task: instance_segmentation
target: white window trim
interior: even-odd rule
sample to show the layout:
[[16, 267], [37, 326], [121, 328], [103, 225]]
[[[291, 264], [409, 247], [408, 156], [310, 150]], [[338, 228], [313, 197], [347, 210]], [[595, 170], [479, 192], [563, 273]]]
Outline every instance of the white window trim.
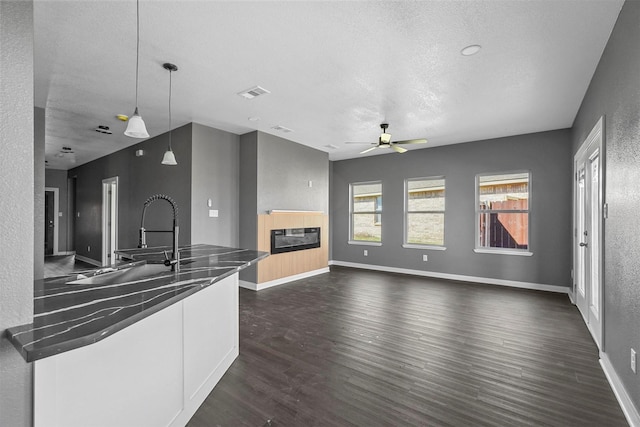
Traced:
[[474, 253], [497, 254], [501, 255], [524, 256], [533, 256], [534, 254], [528, 250], [520, 249], [498, 248], [493, 249], [489, 248], [478, 248], [474, 249]]
[[364, 241], [349, 240], [348, 243], [348, 244], [353, 245], [372, 246], [382, 246], [382, 242]]
[[[490, 172], [477, 174], [475, 181], [475, 212], [474, 217], [475, 239], [475, 244], [474, 253], [480, 253], [506, 255], [527, 256], [532, 256], [533, 252], [531, 249], [531, 226], [532, 208], [531, 201], [533, 197], [532, 174], [530, 170], [511, 170], [513, 171]], [[492, 248], [479, 246], [480, 234], [479, 225], [479, 213], [522, 213], [522, 210], [479, 210], [479, 201], [480, 177], [485, 176], [516, 174], [528, 174], [528, 208], [526, 211], [528, 215], [527, 239], [528, 245], [528, 249], [507, 248]]]
[[408, 244], [406, 243], [401, 246], [404, 248], [415, 249], [426, 250], [430, 250], [445, 251], [447, 248], [444, 246], [428, 245], [412, 244]]
[[[353, 240], [353, 216], [356, 212], [354, 212], [353, 207], [354, 198], [353, 191], [353, 187], [359, 185], [369, 185], [380, 184], [380, 197], [383, 197], [383, 184], [381, 180], [374, 181], [356, 182], [349, 184], [349, 229], [348, 244], [371, 246], [382, 246], [382, 221], [375, 224], [381, 227], [381, 242], [369, 241], [365, 241]], [[382, 220], [383, 208], [379, 211], [367, 212], [357, 212], [359, 214], [369, 214], [380, 215], [380, 219]]]
[[[407, 243], [407, 221], [409, 213], [443, 214], [445, 217], [445, 225], [446, 223], [446, 176], [431, 176], [429, 177], [424, 177], [408, 178], [404, 180], [404, 208], [403, 231], [403, 248], [439, 250], [446, 250], [446, 245], [441, 245]], [[445, 196], [445, 201], [444, 199], [445, 206], [443, 210], [421, 211], [408, 211], [408, 196], [409, 192], [408, 185], [409, 181], [417, 181], [419, 180], [444, 180], [445, 182], [444, 186]], [[446, 226], [443, 238], [443, 242], [446, 242]]]

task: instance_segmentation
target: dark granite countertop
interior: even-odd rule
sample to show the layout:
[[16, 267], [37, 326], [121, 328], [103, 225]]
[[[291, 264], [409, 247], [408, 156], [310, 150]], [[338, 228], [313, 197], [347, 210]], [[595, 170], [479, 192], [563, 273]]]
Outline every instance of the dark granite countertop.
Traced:
[[123, 250], [117, 252], [131, 261], [117, 266], [114, 271], [108, 268], [89, 270], [64, 276], [35, 281], [34, 294], [34, 323], [8, 328], [7, 336], [28, 363], [33, 361], [94, 343], [212, 284], [266, 257], [266, 252], [200, 244], [180, 247], [180, 271], [176, 273], [163, 265], [164, 251], [172, 252], [170, 247]]

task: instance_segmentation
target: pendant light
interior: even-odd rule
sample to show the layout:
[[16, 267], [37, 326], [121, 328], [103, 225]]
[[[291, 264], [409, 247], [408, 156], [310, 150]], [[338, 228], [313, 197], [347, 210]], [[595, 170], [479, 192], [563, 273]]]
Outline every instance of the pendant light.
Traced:
[[144, 122], [138, 111], [138, 91], [139, 69], [139, 46], [140, 42], [139, 31], [139, 0], [136, 0], [137, 33], [136, 60], [136, 104], [133, 116], [129, 118], [127, 127], [124, 133], [127, 136], [135, 138], [148, 138], [149, 136]]
[[165, 63], [162, 67], [169, 71], [169, 142], [168, 149], [165, 153], [163, 157], [162, 164], [167, 165], [178, 165], [171, 147], [172, 132], [171, 129], [171, 104], [172, 84], [171, 73], [178, 70], [178, 68], [176, 65], [169, 63]]

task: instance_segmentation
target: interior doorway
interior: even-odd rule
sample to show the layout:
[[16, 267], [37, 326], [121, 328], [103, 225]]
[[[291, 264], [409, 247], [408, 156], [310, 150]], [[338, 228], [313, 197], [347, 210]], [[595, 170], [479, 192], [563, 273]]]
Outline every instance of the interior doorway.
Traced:
[[102, 240], [103, 244], [102, 251], [102, 265], [110, 265], [116, 263], [116, 258], [114, 252], [117, 248], [118, 222], [118, 177], [113, 177], [102, 180], [103, 193], [102, 214]]
[[59, 202], [59, 189], [57, 188], [45, 187], [45, 212], [44, 219], [45, 223], [44, 225], [45, 229], [44, 252], [45, 256], [50, 255], [58, 255], [58, 234], [59, 226], [58, 222]]
[[584, 319], [599, 349], [603, 351], [603, 286], [602, 275], [603, 185], [604, 172], [602, 152], [603, 148], [603, 118], [600, 119], [574, 157], [574, 265], [574, 300]]

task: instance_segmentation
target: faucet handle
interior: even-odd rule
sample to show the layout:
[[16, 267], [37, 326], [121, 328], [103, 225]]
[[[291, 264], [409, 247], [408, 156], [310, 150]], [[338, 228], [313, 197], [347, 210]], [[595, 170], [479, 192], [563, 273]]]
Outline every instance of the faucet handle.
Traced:
[[168, 252], [165, 249], [163, 252], [165, 257], [164, 264], [166, 266], [171, 266], [177, 263], [177, 259], [173, 259], [169, 258]]

